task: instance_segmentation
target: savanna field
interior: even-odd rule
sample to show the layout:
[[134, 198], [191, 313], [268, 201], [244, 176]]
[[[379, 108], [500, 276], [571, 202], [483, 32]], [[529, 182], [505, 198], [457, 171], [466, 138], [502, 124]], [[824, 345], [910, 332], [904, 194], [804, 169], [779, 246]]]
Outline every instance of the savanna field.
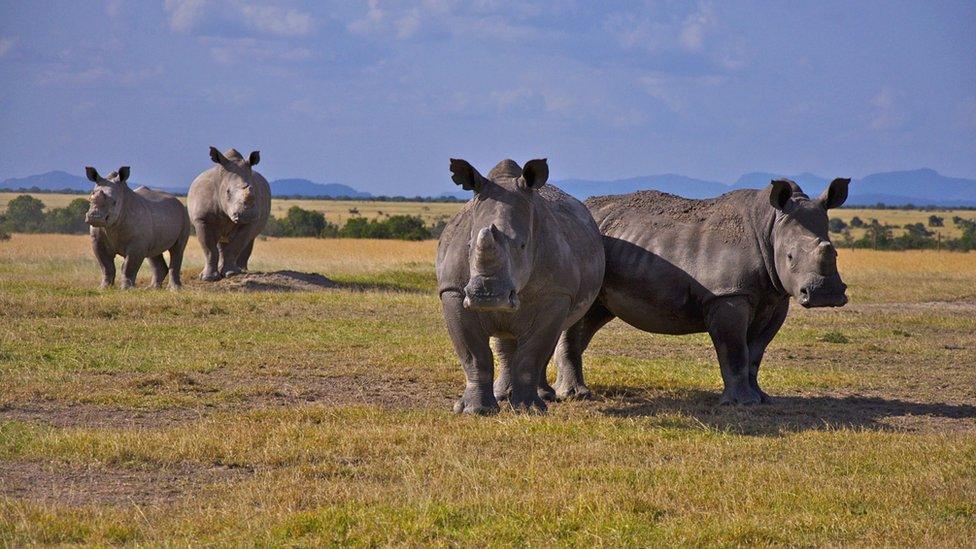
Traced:
[[[256, 243], [251, 270], [320, 273], [335, 282], [334, 288], [300, 275], [300, 291], [288, 291], [290, 275], [205, 285], [195, 279], [203, 265], [200, 246], [190, 240], [183, 293], [147, 289], [97, 291], [99, 273], [86, 236], [16, 234], [0, 244], [0, 539], [5, 544], [256, 544], [555, 545], [742, 544], [971, 546], [976, 536], [976, 253], [838, 251], [851, 303], [842, 309], [793, 310], [768, 352], [760, 376], [776, 403], [758, 407], [718, 407], [722, 379], [707, 335], [676, 337], [645, 334], [616, 321], [598, 333], [584, 358], [594, 401], [553, 403], [548, 415], [455, 416], [450, 410], [464, 379], [444, 327], [432, 272], [436, 242], [264, 238]], [[150, 267], [144, 264], [138, 283], [147, 285]]]

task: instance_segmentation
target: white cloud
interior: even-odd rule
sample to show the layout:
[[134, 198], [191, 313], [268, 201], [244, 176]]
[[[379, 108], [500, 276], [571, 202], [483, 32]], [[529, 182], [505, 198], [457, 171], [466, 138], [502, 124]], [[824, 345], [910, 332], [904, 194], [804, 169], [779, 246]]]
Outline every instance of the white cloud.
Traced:
[[185, 32], [191, 30], [202, 18], [205, 8], [210, 0], [164, 0], [164, 7], [169, 14], [169, 24], [172, 29], [179, 32]]
[[704, 49], [706, 33], [710, 28], [714, 26], [715, 19], [713, 10], [707, 5], [703, 5], [694, 13], [688, 16], [683, 24], [680, 32], [679, 41], [683, 49], [690, 52], [700, 52]]
[[301, 47], [292, 47], [271, 41], [252, 38], [243, 38], [235, 39], [211, 37], [204, 37], [199, 39], [203, 45], [208, 46], [212, 59], [219, 64], [228, 66], [243, 63], [250, 63], [256, 61], [276, 61], [295, 62], [307, 60], [313, 57], [313, 53], [310, 49]]
[[3, 57], [13, 49], [14, 43], [14, 39], [6, 38], [0, 38], [0, 57]]
[[539, 32], [531, 27], [513, 22], [512, 10], [488, 1], [469, 3], [462, 3], [445, 0], [425, 0], [418, 5], [407, 7], [399, 4], [387, 6], [378, 0], [370, 0], [363, 16], [347, 24], [347, 30], [354, 34], [379, 37], [393, 36], [398, 40], [410, 39], [423, 34], [422, 29], [433, 29], [438, 33], [471, 39], [484, 38], [492, 41], [513, 42], [525, 40], [534, 36], [538, 37]]
[[[308, 34], [314, 29], [314, 20], [308, 13], [292, 8], [287, 8], [259, 3], [253, 3], [240, 0], [164, 0], [164, 6], [169, 15], [169, 24], [174, 31], [189, 32], [203, 22], [210, 14], [224, 18], [237, 19], [248, 27], [260, 33], [286, 37], [293, 36], [303, 36]], [[220, 7], [212, 10], [211, 7]]]
[[266, 33], [281, 36], [301, 36], [309, 34], [313, 28], [313, 18], [308, 14], [297, 10], [265, 5], [255, 5], [240, 3], [239, 8], [249, 26]]

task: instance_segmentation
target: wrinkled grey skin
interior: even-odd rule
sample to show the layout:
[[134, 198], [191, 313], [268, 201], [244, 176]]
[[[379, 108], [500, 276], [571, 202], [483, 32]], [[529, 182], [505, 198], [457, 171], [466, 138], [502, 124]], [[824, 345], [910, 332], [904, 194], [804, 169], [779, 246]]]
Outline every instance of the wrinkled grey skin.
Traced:
[[271, 195], [269, 184], [261, 174], [252, 169], [260, 160], [259, 151], [253, 151], [246, 160], [233, 148], [222, 154], [216, 148], [210, 147], [210, 154], [215, 166], [199, 175], [192, 183], [188, 192], [188, 205], [190, 216], [206, 258], [206, 265], [199, 277], [205, 281], [214, 281], [246, 271], [255, 239], [264, 228], [270, 215]]
[[[447, 327], [466, 377], [466, 388], [454, 408], [457, 413], [488, 414], [499, 411], [498, 400], [508, 397], [514, 410], [546, 411], [545, 397], [553, 394], [545, 379], [545, 367], [551, 357], [561, 332], [581, 318], [597, 297], [606, 262], [597, 226], [583, 204], [553, 186], [545, 186], [549, 171], [545, 159], [528, 161], [522, 169], [512, 160], [503, 160], [484, 178], [467, 161], [452, 159], [450, 166], [455, 182], [475, 195], [451, 221], [440, 236], [436, 264], [438, 285]], [[501, 367], [498, 381], [493, 384], [494, 368], [490, 339], [494, 337]]]
[[582, 374], [582, 353], [597, 330], [616, 317], [643, 331], [666, 334], [709, 333], [715, 347], [724, 384], [721, 404], [752, 404], [771, 401], [758, 385], [758, 372], [764, 351], [786, 319], [791, 295], [804, 307], [837, 307], [847, 303], [846, 288], [836, 268], [836, 252], [829, 239], [827, 209], [839, 207], [847, 199], [849, 179], [835, 179], [819, 199], [810, 200], [792, 180], [776, 180], [765, 190], [737, 190], [710, 200], [690, 200], [650, 190], [621, 196], [593, 197], [586, 202], [602, 232], [608, 265], [599, 298], [587, 314], [563, 335], [556, 353], [558, 397], [565, 398], [589, 396]]
[[[124, 256], [122, 288], [126, 289], [135, 285], [136, 277], [144, 259], [149, 258], [153, 270], [152, 287], [159, 288], [169, 272], [169, 287], [175, 290], [181, 287], [181, 265], [191, 226], [186, 207], [175, 196], [141, 187], [133, 190], [128, 187], [129, 167], [123, 167], [103, 179], [93, 167], [86, 167], [86, 175], [95, 185], [89, 199], [90, 206], [85, 221], [89, 224], [93, 250], [103, 273], [101, 285], [103, 289], [113, 285], [116, 273], [114, 259], [116, 255]], [[162, 254], [167, 250], [171, 256], [169, 268]]]

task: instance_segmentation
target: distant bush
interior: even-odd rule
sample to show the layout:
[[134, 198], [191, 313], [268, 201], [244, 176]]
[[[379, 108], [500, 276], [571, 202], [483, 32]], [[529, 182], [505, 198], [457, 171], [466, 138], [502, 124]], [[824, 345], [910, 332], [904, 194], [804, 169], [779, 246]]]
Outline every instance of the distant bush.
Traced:
[[316, 237], [325, 238], [330, 237], [417, 240], [429, 239], [433, 237], [432, 231], [424, 223], [423, 219], [417, 216], [395, 215], [383, 220], [368, 220], [362, 217], [354, 217], [347, 220], [344, 226], [340, 228], [336, 225], [327, 221], [321, 212], [306, 210], [298, 206], [292, 206], [283, 218], [270, 217], [266, 227], [262, 234], [266, 236], [279, 237]]
[[396, 239], [407, 240], [422, 240], [432, 238], [432, 233], [419, 216], [395, 215], [381, 221], [375, 219], [370, 220], [360, 217], [350, 218], [339, 232], [339, 237], [350, 238]]
[[87, 200], [82, 198], [75, 199], [64, 208], [55, 208], [45, 212], [45, 204], [40, 200], [28, 195], [21, 195], [10, 201], [6, 212], [0, 219], [0, 227], [4, 232], [82, 234], [88, 232], [88, 226], [85, 222], [84, 218], [89, 206]]
[[928, 227], [944, 227], [944, 218], [936, 215], [930, 215], [928, 219]]
[[63, 208], [55, 208], [49, 211], [44, 215], [43, 232], [54, 233], [79, 234], [84, 234], [89, 232], [89, 227], [85, 220], [85, 215], [89, 207], [88, 200], [81, 198], [77, 198]]
[[31, 233], [40, 232], [44, 226], [44, 205], [42, 201], [29, 195], [22, 195], [15, 198], [8, 203], [7, 210], [4, 216], [3, 223], [3, 229], [10, 232]]
[[829, 231], [835, 233], [841, 233], [847, 228], [847, 224], [843, 220], [839, 218], [829, 218]]
[[859, 228], [863, 226], [864, 226], [864, 222], [857, 216], [855, 216], [851, 218], [850, 226], [854, 228]]

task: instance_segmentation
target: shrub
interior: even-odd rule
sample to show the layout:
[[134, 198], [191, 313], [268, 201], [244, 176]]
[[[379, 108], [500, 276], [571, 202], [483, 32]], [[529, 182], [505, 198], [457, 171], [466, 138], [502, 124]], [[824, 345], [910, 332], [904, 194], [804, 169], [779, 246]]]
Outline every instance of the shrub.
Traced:
[[858, 228], [864, 226], [864, 222], [858, 216], [854, 216], [851, 220], [850, 225], [851, 227]]
[[944, 227], [944, 218], [936, 215], [931, 215], [928, 219], [928, 227]]
[[847, 224], [843, 220], [839, 218], [830, 218], [829, 223], [829, 231], [835, 233], [841, 233], [847, 228]]
[[70, 234], [84, 234], [89, 231], [89, 227], [85, 221], [85, 215], [89, 207], [88, 200], [81, 198], [77, 198], [63, 208], [55, 208], [51, 210], [44, 215], [43, 227], [42, 232]]
[[4, 217], [4, 229], [11, 232], [22, 232], [27, 233], [40, 232], [44, 225], [44, 205], [42, 201], [29, 195], [22, 195], [15, 198], [9, 202], [6, 213]]

